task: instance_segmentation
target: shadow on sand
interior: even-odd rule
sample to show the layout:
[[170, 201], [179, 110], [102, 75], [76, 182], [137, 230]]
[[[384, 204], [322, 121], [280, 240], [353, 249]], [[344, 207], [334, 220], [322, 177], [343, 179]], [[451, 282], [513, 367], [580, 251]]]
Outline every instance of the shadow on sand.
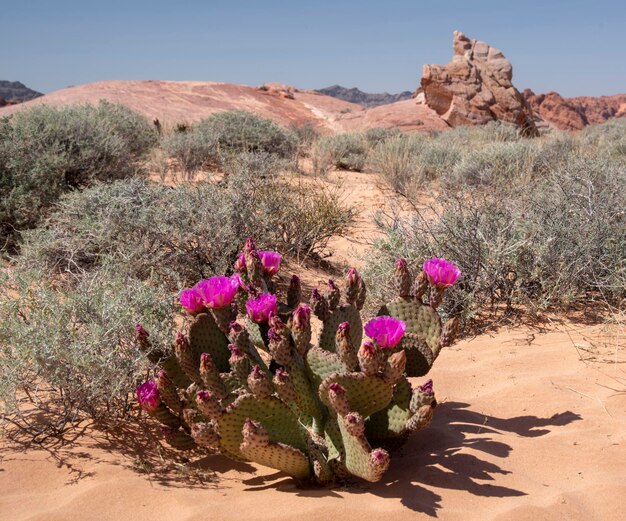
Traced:
[[[489, 416], [472, 411], [467, 403], [447, 402], [438, 406], [432, 423], [429, 428], [410, 438], [405, 446], [393, 453], [391, 467], [379, 483], [356, 482], [340, 490], [352, 494], [368, 493], [387, 498], [396, 498], [409, 509], [436, 517], [443, 498], [431, 489], [450, 489], [463, 490], [476, 496], [505, 497], [526, 495], [523, 491], [494, 484], [497, 476], [510, 473], [506, 469], [492, 462], [494, 457], [505, 459], [513, 448], [496, 438], [504, 433], [512, 433], [524, 437], [538, 437], [549, 433], [551, 428], [564, 426], [582, 418], [569, 411], [546, 418], [523, 416], [506, 419]], [[179, 452], [165, 448], [159, 443], [160, 435], [153, 425], [135, 420], [118, 422], [108, 428], [86, 423], [63, 436], [39, 445], [58, 466], [67, 468], [70, 472], [70, 483], [95, 474], [81, 470], [84, 461], [123, 465], [146, 474], [147, 478], [163, 486], [193, 488], [227, 488], [229, 480], [224, 475], [232, 470], [251, 476], [242, 482], [248, 491], [261, 491], [269, 488], [306, 497], [342, 497], [337, 490], [325, 488], [297, 489], [292, 479], [279, 472], [268, 475], [257, 475], [253, 465], [213, 455], [190, 461]], [[2, 451], [1, 460], [11, 459], [11, 451], [33, 449], [32, 441], [16, 439]], [[480, 456], [487, 455], [488, 462]]]
[[[552, 427], [559, 427], [581, 419], [579, 415], [568, 411], [548, 418], [525, 416], [503, 419], [470, 411], [468, 403], [448, 402], [438, 405], [432, 424], [418, 435], [411, 437], [403, 448], [393, 453], [391, 466], [381, 482], [373, 484], [362, 484], [346, 489], [351, 493], [369, 493], [386, 498], [397, 498], [409, 509], [435, 517], [441, 505], [441, 496], [429, 488], [464, 490], [476, 496], [498, 497], [525, 496], [523, 491], [494, 484], [497, 476], [510, 473], [505, 468], [481, 458], [481, 453], [498, 458], [506, 458], [513, 448], [497, 439], [501, 433], [512, 433], [524, 437], [538, 437], [549, 433]], [[308, 497], [342, 497], [331, 489], [304, 490], [295, 488], [290, 480], [285, 479], [283, 474], [278, 473], [270, 476], [252, 478], [243, 483], [249, 485], [248, 490], [262, 490], [270, 487]]]

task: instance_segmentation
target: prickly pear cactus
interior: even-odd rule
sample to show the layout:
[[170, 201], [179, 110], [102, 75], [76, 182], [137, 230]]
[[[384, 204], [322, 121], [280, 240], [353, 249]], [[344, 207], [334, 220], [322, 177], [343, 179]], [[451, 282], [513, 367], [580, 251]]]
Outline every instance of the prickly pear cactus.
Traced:
[[[404, 260], [396, 262], [395, 279], [399, 297], [381, 308], [379, 316], [363, 325], [361, 314], [366, 294], [365, 284], [355, 269], [348, 270], [343, 292], [332, 279], [324, 291], [313, 290], [310, 305], [303, 303], [299, 278], [294, 275], [285, 293], [285, 303], [278, 300], [274, 279], [282, 260], [277, 252], [258, 251], [249, 239], [231, 277], [212, 277], [181, 293], [181, 303], [191, 318], [186, 333], [179, 332], [171, 351], [157, 351], [150, 346], [149, 334], [138, 324], [137, 339], [156, 365], [156, 377], [137, 388], [137, 398], [143, 409], [161, 423], [165, 441], [179, 450], [202, 450], [223, 454], [235, 460], [251, 461], [280, 470], [302, 483], [324, 484], [355, 476], [373, 482], [380, 480], [389, 465], [389, 449], [401, 445], [408, 435], [426, 427], [430, 423], [436, 403], [430, 379], [413, 389], [408, 377], [427, 374], [442, 347], [452, 344], [458, 331], [455, 320], [442, 325], [436, 309], [446, 287], [457, 281], [459, 274], [454, 265], [441, 259], [428, 260], [414, 282]], [[312, 314], [319, 320], [318, 334], [314, 336]], [[428, 291], [429, 302], [421, 300]], [[433, 268], [432, 261], [442, 261]]]

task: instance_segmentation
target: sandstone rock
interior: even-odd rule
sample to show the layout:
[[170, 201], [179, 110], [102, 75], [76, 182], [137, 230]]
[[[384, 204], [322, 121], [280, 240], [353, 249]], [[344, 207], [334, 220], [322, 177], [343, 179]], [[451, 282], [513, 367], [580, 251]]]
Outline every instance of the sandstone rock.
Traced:
[[524, 134], [532, 136], [539, 134], [534, 121], [532, 110], [526, 100], [512, 84], [512, 65], [499, 50], [484, 43], [470, 38], [455, 30], [453, 44], [455, 55], [447, 65], [424, 65], [421, 81], [421, 86], [426, 104], [438, 113], [450, 126], [484, 124], [490, 121], [499, 120], [517, 125]]
[[613, 118], [626, 117], [626, 94], [597, 97], [584, 97], [564, 98], [556, 92], [536, 95], [531, 89], [525, 89], [523, 95], [533, 109], [541, 118], [552, 126], [564, 130], [579, 130], [590, 124], [599, 124]]

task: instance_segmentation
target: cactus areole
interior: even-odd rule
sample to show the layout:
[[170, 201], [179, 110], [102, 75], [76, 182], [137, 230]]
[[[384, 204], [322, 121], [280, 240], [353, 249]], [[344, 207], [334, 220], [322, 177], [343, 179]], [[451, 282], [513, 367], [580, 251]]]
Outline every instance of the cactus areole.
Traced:
[[[442, 347], [450, 345], [459, 328], [456, 320], [443, 324], [436, 309], [446, 288], [458, 281], [460, 270], [444, 259], [430, 259], [416, 278], [421, 282], [410, 290], [407, 281], [415, 280], [405, 260], [393, 266], [398, 297], [382, 306], [377, 316], [363, 325], [361, 314], [367, 291], [359, 272], [350, 268], [342, 285], [331, 280], [324, 290], [314, 290], [310, 303], [302, 303], [302, 293], [297, 276], [281, 288], [288, 302], [278, 302], [275, 279], [282, 257], [274, 251], [257, 251], [253, 240], [248, 240], [234, 267], [235, 277], [212, 277], [181, 293], [180, 302], [191, 318], [186, 332], [178, 335], [173, 349], [167, 350], [165, 345], [153, 350], [146, 330], [137, 335], [139, 346], [150, 353], [162, 352], [155, 369], [156, 378], [137, 387], [137, 399], [143, 409], [162, 424], [165, 441], [179, 450], [215, 452], [239, 461], [250, 461], [285, 472], [301, 483], [323, 484], [337, 483], [353, 475], [371, 482], [379, 481], [389, 466], [391, 451], [404, 443], [408, 436], [429, 426], [436, 402], [431, 380], [412, 383], [409, 378], [426, 376]], [[423, 303], [424, 284], [429, 284], [438, 299]], [[318, 334], [312, 335], [312, 322], [321, 322]]]

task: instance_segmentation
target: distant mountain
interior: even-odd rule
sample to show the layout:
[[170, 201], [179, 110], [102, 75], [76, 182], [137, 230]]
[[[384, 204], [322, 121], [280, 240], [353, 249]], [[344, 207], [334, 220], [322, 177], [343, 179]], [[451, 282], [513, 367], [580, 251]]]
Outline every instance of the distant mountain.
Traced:
[[374, 107], [410, 99], [413, 93], [409, 91], [405, 91], [397, 94], [381, 93], [367, 93], [362, 91], [357, 88], [346, 88], [339, 85], [335, 85], [325, 88], [316, 90], [316, 92], [353, 103], [362, 105], [366, 107]]
[[15, 81], [0, 80], [0, 98], [1, 98], [9, 102], [21, 102], [31, 100], [44, 95], [27, 87], [23, 84], [21, 82]]

